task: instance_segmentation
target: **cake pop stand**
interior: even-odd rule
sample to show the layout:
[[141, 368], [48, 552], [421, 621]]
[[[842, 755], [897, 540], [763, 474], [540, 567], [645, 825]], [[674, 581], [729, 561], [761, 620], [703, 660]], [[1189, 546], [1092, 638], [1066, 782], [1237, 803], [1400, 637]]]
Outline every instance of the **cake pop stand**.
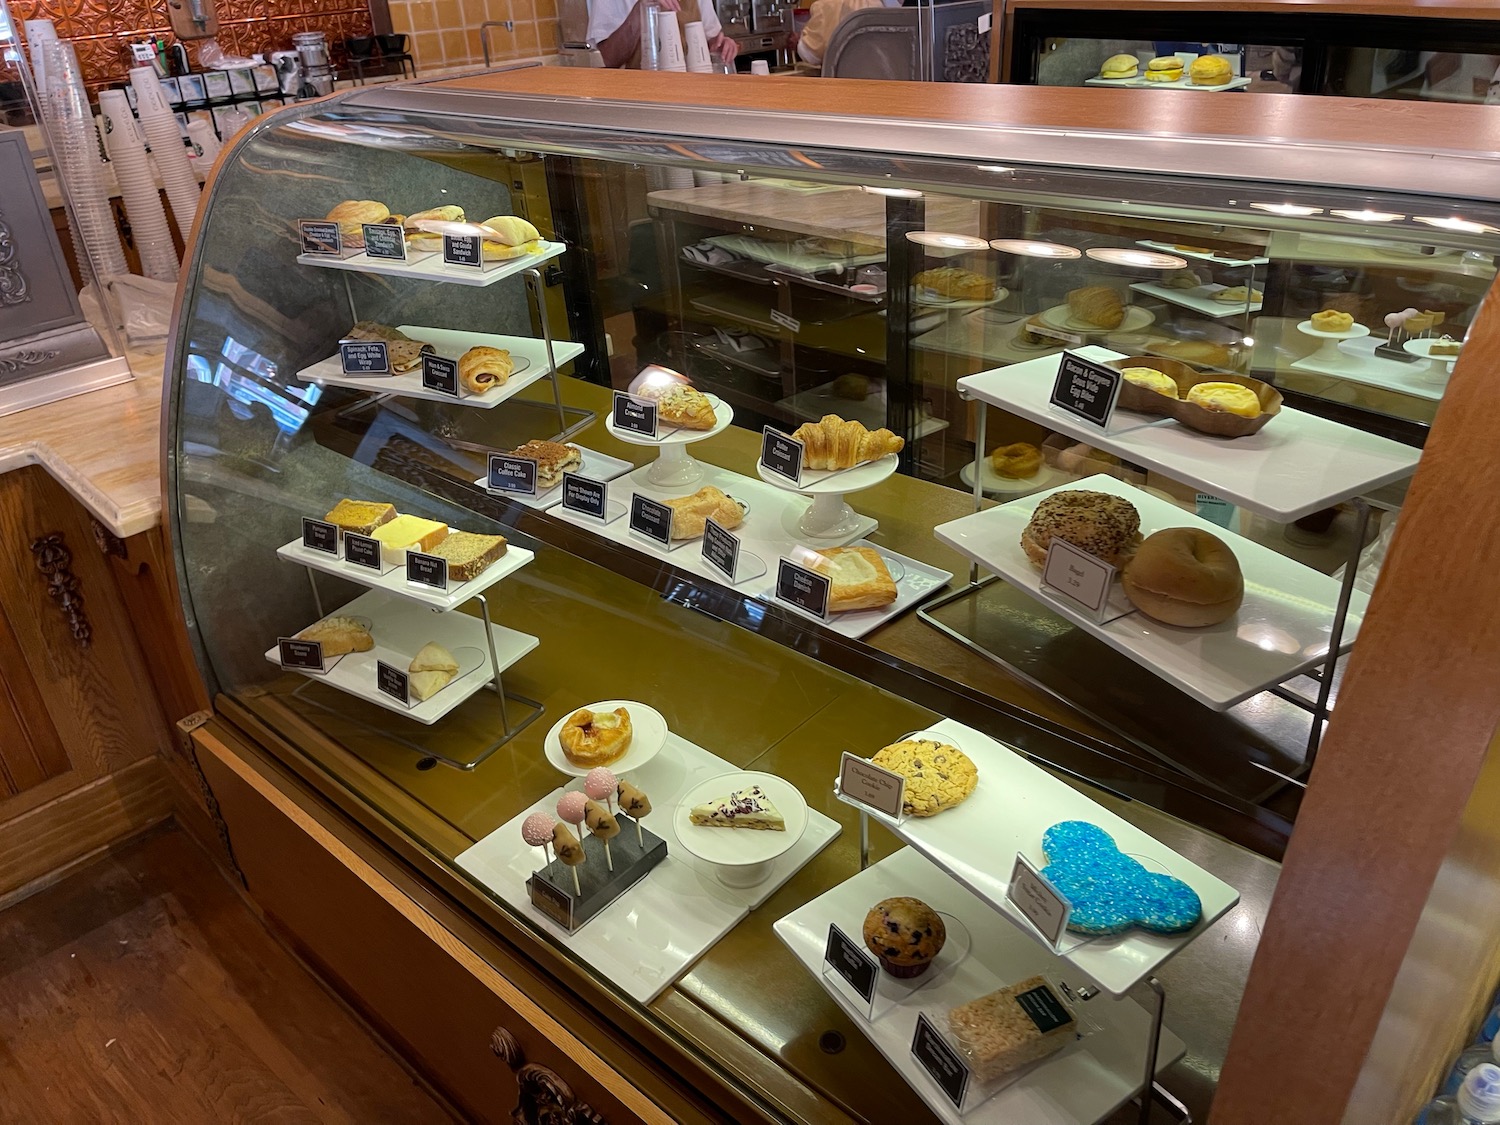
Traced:
[[605, 425], [608, 433], [619, 440], [630, 444], [657, 447], [659, 455], [646, 472], [646, 480], [656, 486], [677, 487], [693, 484], [703, 477], [703, 467], [688, 454], [686, 445], [721, 434], [732, 423], [734, 415], [732, 406], [710, 395], [717, 423], [710, 430], [693, 430], [672, 427], [668, 422], [659, 424], [659, 437], [653, 438], [631, 431], [616, 428], [612, 416], [606, 416]]
[[843, 499], [846, 494], [867, 489], [888, 479], [896, 470], [898, 458], [894, 453], [847, 470], [820, 470], [804, 471], [801, 482], [795, 483], [767, 469], [763, 463], [756, 464], [761, 479], [783, 489], [812, 497], [812, 503], [794, 524], [787, 520], [789, 533], [815, 539], [858, 539], [870, 534], [878, 526], [875, 520], [855, 512]]
[[1426, 362], [1415, 370], [1413, 374], [1421, 382], [1440, 385], [1445, 383], [1451, 375], [1458, 356], [1432, 356], [1431, 351], [1432, 346], [1440, 341], [1430, 338], [1421, 338], [1404, 341], [1403, 348], [1407, 353], [1424, 358]]
[[[753, 887], [765, 881], [772, 872], [774, 861], [796, 845], [806, 830], [809, 818], [805, 799], [795, 785], [775, 775], [758, 772], [741, 771], [719, 775], [702, 781], [683, 795], [673, 813], [673, 826], [682, 849], [710, 866], [720, 882], [729, 887], [740, 888]], [[690, 818], [692, 808], [752, 786], [759, 786], [780, 812], [785, 822], [784, 832], [693, 825]]]
[[1339, 344], [1344, 341], [1361, 338], [1370, 335], [1370, 328], [1356, 322], [1350, 329], [1340, 332], [1328, 332], [1314, 328], [1310, 319], [1297, 324], [1298, 331], [1321, 342], [1319, 349], [1299, 362], [1311, 365], [1316, 364], [1320, 369], [1357, 366], [1357, 360], [1340, 350]]

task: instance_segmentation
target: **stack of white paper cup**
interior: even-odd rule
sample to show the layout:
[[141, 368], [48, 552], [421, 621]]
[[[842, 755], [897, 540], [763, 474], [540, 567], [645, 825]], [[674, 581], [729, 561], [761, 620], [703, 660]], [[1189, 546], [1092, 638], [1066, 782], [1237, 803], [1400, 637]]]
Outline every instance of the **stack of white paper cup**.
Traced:
[[130, 80], [136, 94], [138, 116], [171, 207], [178, 232], [186, 243], [201, 196], [199, 184], [190, 166], [181, 128], [170, 108], [164, 91], [153, 69], [148, 66], [131, 69]]
[[769, 63], [765, 60], [752, 60], [750, 66], [750, 73], [753, 75], [769, 75]]
[[695, 21], [687, 24], [685, 30], [685, 44], [686, 70], [695, 73], [713, 73], [712, 59], [702, 21]]
[[131, 109], [123, 90], [109, 90], [100, 92], [99, 101], [105, 143], [127, 212], [145, 276], [162, 281], [176, 281], [178, 272], [178, 262], [169, 225], [152, 172], [143, 141], [137, 131]]
[[661, 19], [659, 26], [659, 70], [682, 72], [687, 71], [681, 28], [674, 12], [666, 12]]
[[220, 151], [220, 143], [210, 123], [200, 118], [195, 118], [189, 121], [187, 128], [188, 134], [193, 146], [190, 158], [195, 174], [200, 181], [206, 178]]

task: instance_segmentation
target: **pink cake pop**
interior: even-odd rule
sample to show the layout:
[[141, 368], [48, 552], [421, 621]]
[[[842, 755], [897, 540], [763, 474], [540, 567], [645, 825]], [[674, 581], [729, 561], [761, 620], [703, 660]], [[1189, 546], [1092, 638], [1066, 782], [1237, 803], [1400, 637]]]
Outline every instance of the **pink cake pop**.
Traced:
[[552, 862], [548, 846], [551, 842], [555, 820], [545, 813], [538, 812], [527, 817], [520, 828], [523, 839], [528, 845], [541, 847], [544, 852], [544, 858], [547, 863]]
[[595, 801], [607, 801], [608, 810], [612, 813], [617, 780], [613, 772], [604, 767], [597, 767], [590, 771], [585, 780], [585, 793], [588, 798]]
[[564, 794], [557, 803], [557, 813], [560, 818], [576, 826], [584, 820], [586, 813], [586, 798], [583, 792], [571, 791]]

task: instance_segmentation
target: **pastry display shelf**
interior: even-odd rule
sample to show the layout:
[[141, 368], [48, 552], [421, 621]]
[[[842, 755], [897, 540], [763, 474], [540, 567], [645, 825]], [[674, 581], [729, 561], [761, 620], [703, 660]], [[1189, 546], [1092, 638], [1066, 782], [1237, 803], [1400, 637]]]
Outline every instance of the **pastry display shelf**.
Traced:
[[341, 556], [328, 554], [307, 548], [299, 538], [279, 547], [276, 553], [279, 558], [390, 594], [417, 602], [439, 611], [448, 611], [456, 608], [533, 561], [535, 552], [508, 543], [505, 553], [476, 577], [464, 583], [452, 583], [447, 591], [406, 582], [405, 564], [397, 565], [383, 573], [343, 561]]
[[1006, 897], [1015, 856], [1023, 853], [1038, 869], [1046, 865], [1040, 843], [1047, 828], [1067, 820], [1086, 820], [1109, 832], [1122, 852], [1140, 859], [1151, 870], [1170, 873], [1190, 885], [1200, 898], [1203, 917], [1189, 932], [1169, 935], [1133, 929], [1117, 935], [1090, 938], [1068, 932], [1056, 956], [1086, 975], [1112, 996], [1120, 997], [1151, 978], [1172, 957], [1205, 932], [1240, 901], [1235, 889], [1088, 797], [1073, 786], [1028, 761], [1021, 753], [953, 720], [945, 718], [922, 732], [958, 747], [975, 762], [979, 785], [964, 803], [929, 818], [909, 817], [899, 823], [856, 804], [863, 817], [874, 819], [960, 883], [1044, 950], [1054, 952]]
[[[1174, 421], [1120, 412], [1116, 420], [1140, 419], [1136, 428], [1106, 432], [1051, 406], [1049, 398], [1062, 357], [1053, 355], [962, 378], [956, 383], [962, 396], [991, 404], [1282, 523], [1287, 523], [1413, 474], [1421, 451], [1384, 438], [1287, 407], [1255, 435], [1228, 440], [1196, 432]], [[1122, 353], [1095, 346], [1078, 349], [1078, 354], [1101, 363], [1124, 357]]]
[[487, 286], [537, 267], [565, 252], [565, 244], [545, 241], [540, 252], [501, 262], [486, 270], [445, 264], [440, 253], [432, 253], [403, 263], [382, 259], [373, 259], [363, 252], [343, 259], [301, 253], [296, 259], [299, 264], [352, 272], [398, 277], [413, 278], [471, 286]]
[[440, 355], [457, 360], [469, 348], [483, 346], [505, 349], [514, 357], [525, 360], [525, 365], [502, 385], [477, 395], [464, 393], [457, 397], [423, 386], [421, 369], [398, 375], [344, 373], [338, 354], [297, 372], [300, 381], [353, 388], [378, 394], [452, 403], [471, 408], [492, 409], [553, 372], [553, 362], [561, 366], [583, 354], [585, 348], [576, 342], [558, 341], [552, 343], [550, 360], [547, 341], [534, 338], [436, 329], [422, 326], [400, 325], [399, 330], [416, 339], [432, 343]]
[[[1340, 582], [1115, 478], [1100, 474], [966, 516], [934, 528], [936, 538], [1048, 606], [1053, 611], [1213, 710], [1222, 711], [1326, 661], [1332, 625], [1339, 612]], [[1143, 536], [1168, 527], [1193, 527], [1209, 532], [1228, 544], [1239, 563], [1245, 582], [1245, 600], [1233, 618], [1217, 626], [1187, 628], [1161, 624], [1133, 609], [1116, 582], [1103, 625], [1066, 599], [1043, 590], [1039, 572], [1019, 544], [1033, 509], [1049, 495], [1072, 488], [1105, 492], [1128, 499], [1140, 513]], [[1366, 593], [1353, 591], [1339, 649], [1345, 652], [1353, 642], [1369, 600]]]
[[1108, 79], [1096, 76], [1085, 81], [1086, 85], [1107, 87], [1142, 88], [1176, 90], [1187, 90], [1205, 93], [1230, 91], [1241, 89], [1250, 85], [1252, 81], [1249, 77], [1234, 77], [1227, 83], [1216, 85], [1204, 85], [1194, 84], [1186, 77], [1173, 82], [1163, 82], [1149, 81], [1142, 74], [1131, 78], [1121, 79]]
[[[1029, 1068], [989, 1099], [961, 1116], [914, 1059], [910, 1049], [919, 1012], [942, 1029], [945, 1010], [1036, 974], [1056, 974], [1075, 992], [1086, 983], [1068, 968], [1059, 972], [1056, 958], [1014, 927], [994, 925], [991, 907], [910, 847], [902, 849], [775, 922], [773, 930], [937, 1116], [950, 1125], [1008, 1125], [1020, 1122], [1054, 1125], [1090, 1125], [1112, 1114], [1144, 1085], [1146, 1038], [1152, 1030], [1151, 1015], [1132, 998], [1112, 999], [1100, 995], [1074, 1006], [1097, 1030]], [[901, 980], [880, 974], [875, 1018], [857, 1003], [850, 992], [823, 971], [828, 928], [832, 922], [857, 942], [865, 913], [876, 901], [895, 896], [916, 896], [936, 910], [958, 919], [973, 937], [972, 951], [938, 979]], [[1184, 1043], [1169, 1031], [1163, 1032], [1155, 1069], [1159, 1072], [1186, 1053]], [[942, 962], [928, 972], [937, 975]]]
[[1219, 284], [1202, 285], [1189, 289], [1175, 289], [1154, 283], [1131, 283], [1130, 288], [1135, 291], [1200, 313], [1213, 318], [1222, 318], [1258, 312], [1262, 309], [1262, 301], [1253, 301], [1247, 306], [1244, 301], [1230, 302], [1215, 300], [1212, 294], [1232, 287]]
[[1335, 342], [1332, 349], [1325, 345], [1307, 356], [1290, 364], [1292, 370], [1324, 375], [1434, 401], [1443, 398], [1446, 380], [1432, 381], [1429, 363], [1393, 360], [1376, 355], [1375, 350], [1384, 340], [1374, 334]]
[[1266, 265], [1270, 262], [1269, 258], [1260, 256], [1247, 258], [1221, 257], [1217, 254], [1185, 249], [1172, 243], [1149, 239], [1136, 241], [1136, 245], [1190, 259], [1207, 262], [1227, 267], [1241, 267]]

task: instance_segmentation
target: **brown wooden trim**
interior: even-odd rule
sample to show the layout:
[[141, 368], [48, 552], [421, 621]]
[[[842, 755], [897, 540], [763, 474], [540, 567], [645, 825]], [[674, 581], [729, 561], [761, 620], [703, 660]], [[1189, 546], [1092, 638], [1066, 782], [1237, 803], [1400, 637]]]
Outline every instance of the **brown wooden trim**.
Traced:
[[[1216, 1125], [1262, 1125], [1266, 1122], [1339, 1122], [1439, 870], [1452, 843], [1500, 719], [1500, 483], [1500, 384], [1492, 375], [1500, 359], [1500, 291], [1490, 290], [1440, 407], [1351, 661], [1289, 847], [1229, 1048], [1211, 1120]], [[1406, 1047], [1419, 1059], [1446, 1050], [1445, 1041], [1413, 1027]], [[1498, 894], [1492, 868], [1485, 893]], [[1450, 967], [1462, 977], [1475, 972], [1467, 965]]]

